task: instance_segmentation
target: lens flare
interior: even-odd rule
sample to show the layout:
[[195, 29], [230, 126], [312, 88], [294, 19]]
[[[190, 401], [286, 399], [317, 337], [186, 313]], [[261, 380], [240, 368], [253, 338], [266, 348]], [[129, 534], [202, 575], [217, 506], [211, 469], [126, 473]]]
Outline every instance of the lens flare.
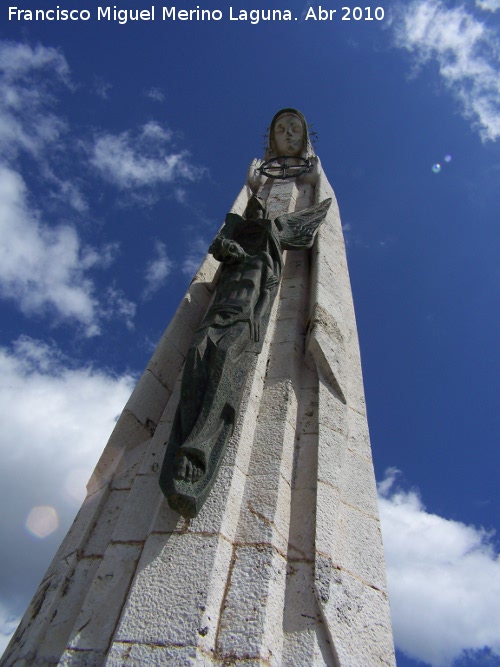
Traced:
[[452, 161], [452, 156], [449, 154], [447, 154], [446, 156], [445, 154], [444, 161], [448, 163]]
[[437, 163], [433, 165], [432, 168], [433, 173], [439, 173], [441, 170], [441, 165], [438, 163]]
[[32, 534], [41, 539], [45, 538], [59, 528], [59, 520], [56, 510], [50, 506], [35, 506], [30, 510], [25, 524], [28, 531]]

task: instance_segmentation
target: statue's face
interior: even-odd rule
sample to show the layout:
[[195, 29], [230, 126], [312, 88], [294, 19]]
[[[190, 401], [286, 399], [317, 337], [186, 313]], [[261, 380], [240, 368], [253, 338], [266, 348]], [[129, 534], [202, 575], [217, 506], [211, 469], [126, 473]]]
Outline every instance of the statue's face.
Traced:
[[282, 155], [295, 156], [299, 156], [303, 150], [303, 136], [304, 132], [301, 120], [297, 115], [290, 113], [286, 113], [279, 117], [274, 126], [273, 133], [274, 145], [278, 156]]

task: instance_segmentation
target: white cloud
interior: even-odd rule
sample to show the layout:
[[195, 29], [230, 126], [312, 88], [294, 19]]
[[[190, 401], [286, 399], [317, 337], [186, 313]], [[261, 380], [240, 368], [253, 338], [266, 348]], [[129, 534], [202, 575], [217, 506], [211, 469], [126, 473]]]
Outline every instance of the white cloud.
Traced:
[[113, 286], [109, 286], [104, 292], [103, 304], [100, 309], [100, 315], [109, 319], [116, 315], [124, 319], [127, 327], [130, 330], [134, 328], [134, 319], [137, 307], [135, 303], [127, 299], [123, 291]]
[[172, 138], [172, 131], [164, 128], [158, 123], [149, 121], [135, 134], [129, 131], [117, 135], [111, 134], [103, 134], [96, 139], [91, 150], [91, 162], [105, 179], [122, 189], [137, 188], [181, 181], [194, 181], [203, 175], [204, 169], [191, 165], [187, 151], [174, 151], [170, 145]]
[[89, 257], [84, 260], [78, 237], [74, 229], [68, 226], [49, 228], [38, 219], [38, 214], [30, 209], [27, 202], [27, 190], [22, 178], [12, 170], [0, 166], [0, 292], [4, 298], [14, 299], [25, 314], [41, 313], [48, 308], [64, 318], [75, 319], [87, 326], [91, 326], [95, 320], [97, 303], [93, 293], [93, 284], [84, 276], [84, 268], [88, 268]]
[[124, 319], [130, 328], [135, 314], [135, 304], [127, 300], [121, 291], [111, 286], [104, 290], [99, 300], [95, 297], [96, 289], [94, 283], [88, 276], [89, 269], [106, 268], [115, 260], [118, 248], [116, 243], [107, 244], [99, 250], [82, 245], [75, 229], [67, 224], [52, 228], [43, 222], [39, 212], [29, 207], [27, 188], [20, 175], [0, 164], [0, 296], [13, 301], [25, 315], [50, 313], [60, 320], [72, 320], [82, 324], [87, 337], [100, 333], [100, 320], [117, 316]]
[[150, 99], [156, 102], [163, 102], [165, 98], [165, 96], [161, 89], [157, 87], [151, 87], [151, 88], [146, 91], [145, 91], [144, 95]]
[[398, 471], [390, 469], [379, 486], [380, 510], [384, 539], [391, 606], [396, 645], [409, 656], [436, 667], [448, 667], [459, 658], [487, 647], [500, 659], [500, 559], [493, 547], [490, 534], [484, 530], [428, 513], [416, 491], [404, 491], [394, 487]]
[[[0, 461], [0, 484], [3, 498], [9, 501], [8, 510], [0, 513], [1, 554], [0, 585], [0, 647], [17, 624], [19, 614], [23, 612], [59, 542], [63, 537], [85, 493], [85, 485], [133, 387], [134, 379], [130, 375], [114, 376], [103, 370], [95, 370], [90, 367], [76, 367], [53, 346], [28, 338], [21, 338], [9, 349], [0, 347]], [[61, 528], [43, 539], [26, 528], [26, 520], [32, 508], [42, 506], [55, 509]]]
[[69, 70], [66, 60], [56, 49], [39, 46], [32, 48], [24, 44], [0, 41], [0, 145], [4, 156], [15, 156], [19, 150], [25, 150], [33, 156], [40, 157], [47, 145], [55, 143], [66, 129], [65, 122], [50, 111], [53, 101], [51, 90], [57, 85], [69, 86]]
[[0, 656], [2, 655], [9, 642], [11, 637], [21, 620], [21, 617], [12, 613], [0, 602]]
[[494, 12], [499, 9], [500, 9], [500, 0], [476, 0], [476, 6], [477, 6], [481, 9], [488, 11]]
[[143, 294], [144, 298], [148, 298], [156, 291], [162, 287], [171, 271], [174, 263], [167, 256], [165, 244], [159, 241], [156, 241], [155, 246], [155, 255], [147, 266], [145, 274], [146, 286]]
[[68, 80], [69, 76], [69, 67], [64, 57], [55, 48], [49, 48], [38, 45], [33, 49], [29, 45], [4, 41], [0, 43], [0, 56], [1, 68], [9, 80], [27, 75], [34, 69], [43, 69], [49, 66], [62, 80]]
[[418, 64], [423, 64], [434, 60], [438, 63], [439, 72], [445, 84], [459, 101], [462, 113], [479, 131], [483, 140], [497, 140], [500, 136], [500, 62], [499, 57], [500, 47], [495, 33], [461, 6], [449, 9], [441, 0], [418, 0], [401, 10], [400, 20], [395, 23], [397, 45], [415, 54]]
[[113, 86], [112, 84], [107, 82], [100, 78], [96, 78], [94, 82], [94, 88], [97, 95], [106, 101], [109, 97], [109, 92], [112, 90]]

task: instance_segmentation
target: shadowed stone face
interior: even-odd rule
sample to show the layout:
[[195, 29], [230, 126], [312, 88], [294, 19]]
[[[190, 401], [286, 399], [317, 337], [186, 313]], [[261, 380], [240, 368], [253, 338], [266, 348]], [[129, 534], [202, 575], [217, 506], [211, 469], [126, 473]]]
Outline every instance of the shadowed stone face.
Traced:
[[275, 149], [278, 156], [288, 155], [289, 156], [297, 156], [301, 155], [303, 148], [304, 129], [301, 120], [296, 114], [290, 113], [286, 113], [279, 117], [274, 126], [273, 131], [273, 137]]

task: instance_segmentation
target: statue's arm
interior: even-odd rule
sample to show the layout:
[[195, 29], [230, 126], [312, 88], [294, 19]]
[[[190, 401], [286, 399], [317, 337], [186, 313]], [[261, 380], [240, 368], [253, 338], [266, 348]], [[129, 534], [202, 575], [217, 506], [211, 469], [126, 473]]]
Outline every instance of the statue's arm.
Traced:
[[271, 303], [271, 297], [273, 292], [277, 287], [279, 283], [279, 279], [274, 275], [272, 261], [268, 253], [262, 253], [263, 259], [263, 263], [261, 287], [259, 297], [254, 309], [252, 323], [251, 321], [252, 339], [255, 343], [260, 341], [260, 327], [263, 316], [267, 313]]
[[263, 164], [263, 160], [256, 158], [254, 158], [250, 164], [247, 172], [246, 183], [251, 190], [251, 191], [255, 193], [263, 182], [264, 177], [262, 175], [259, 171], [260, 166]]

